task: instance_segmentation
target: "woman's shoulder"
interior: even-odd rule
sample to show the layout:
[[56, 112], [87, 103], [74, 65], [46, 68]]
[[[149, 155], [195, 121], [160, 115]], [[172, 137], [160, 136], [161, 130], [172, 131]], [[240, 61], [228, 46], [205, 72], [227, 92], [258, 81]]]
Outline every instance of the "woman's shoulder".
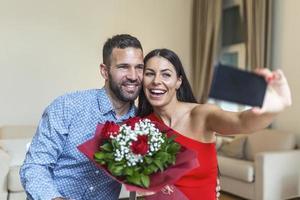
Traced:
[[209, 131], [207, 128], [207, 120], [208, 120], [211, 113], [212, 113], [219, 108], [215, 105], [211, 104], [190, 104], [191, 108], [189, 118], [188, 117], [189, 121], [190, 127], [193, 133], [193, 134], [197, 135], [198, 138], [202, 138], [199, 140], [204, 141], [212, 141], [214, 140], [214, 136], [213, 132]]
[[217, 111], [221, 109], [217, 106], [213, 104], [205, 103], [206, 104], [192, 103], [187, 103], [185, 102], [181, 104], [180, 108], [178, 108], [178, 112], [180, 110], [181, 113], [189, 114], [190, 119], [196, 119], [198, 120], [199, 118], [203, 119], [207, 117], [208, 115]]
[[204, 104], [196, 104], [192, 107], [191, 112], [191, 114], [196, 114], [194, 115], [209, 113], [215, 111], [219, 109], [219, 107], [213, 104], [206, 103]]

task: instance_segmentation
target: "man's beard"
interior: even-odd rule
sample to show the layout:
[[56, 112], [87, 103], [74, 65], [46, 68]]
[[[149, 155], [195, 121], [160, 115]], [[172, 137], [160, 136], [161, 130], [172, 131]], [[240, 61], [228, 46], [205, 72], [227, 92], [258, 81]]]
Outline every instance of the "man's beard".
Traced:
[[[109, 74], [109, 86], [113, 94], [120, 100], [124, 102], [130, 102], [135, 100], [138, 96], [141, 89], [141, 84], [138, 80], [136, 81], [127, 80], [122, 82], [118, 85], [116, 81], [114, 81], [110, 73]], [[139, 85], [137, 90], [133, 93], [129, 93], [125, 91], [122, 89], [122, 85], [126, 84], [128, 83], [135, 84]]]

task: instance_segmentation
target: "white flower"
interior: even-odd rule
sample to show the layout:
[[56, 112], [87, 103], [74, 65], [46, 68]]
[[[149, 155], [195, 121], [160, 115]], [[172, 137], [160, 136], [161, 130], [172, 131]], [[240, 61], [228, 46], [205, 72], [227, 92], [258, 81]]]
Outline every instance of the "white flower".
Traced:
[[141, 120], [135, 124], [134, 128], [132, 131], [131, 127], [124, 124], [120, 126], [119, 132], [120, 133], [115, 136], [112, 135], [110, 139], [115, 140], [118, 145], [118, 146], [113, 153], [114, 156], [116, 161], [122, 161], [124, 158], [128, 166], [134, 166], [138, 163], [142, 163], [143, 161], [143, 157], [144, 156], [135, 154], [131, 151], [131, 147], [132, 141], [137, 141], [137, 136], [140, 135], [147, 135], [148, 137], [148, 141], [149, 149], [146, 155], [152, 156], [153, 154], [154, 153], [160, 150], [161, 145], [165, 142], [162, 136], [162, 134], [149, 119], [143, 119], [145, 120]]

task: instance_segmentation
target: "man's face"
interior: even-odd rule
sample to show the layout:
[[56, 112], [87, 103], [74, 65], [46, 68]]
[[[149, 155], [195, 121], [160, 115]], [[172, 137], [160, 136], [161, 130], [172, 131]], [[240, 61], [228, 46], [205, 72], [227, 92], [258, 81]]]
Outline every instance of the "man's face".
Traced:
[[143, 72], [144, 65], [143, 60], [143, 53], [141, 49], [131, 47], [123, 49], [118, 48], [114, 48], [112, 52], [111, 58], [111, 62], [110, 66], [107, 66], [108, 74], [108, 81], [109, 87], [113, 94], [120, 100], [124, 102], [134, 101], [138, 97], [141, 87]]

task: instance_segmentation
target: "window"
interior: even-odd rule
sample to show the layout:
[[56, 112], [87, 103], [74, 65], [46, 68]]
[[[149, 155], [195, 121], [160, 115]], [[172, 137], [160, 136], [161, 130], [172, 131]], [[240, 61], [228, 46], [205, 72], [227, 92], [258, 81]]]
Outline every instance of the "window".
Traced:
[[241, 13], [240, 9], [240, 5], [234, 5], [226, 8], [223, 8], [222, 15], [222, 46], [225, 46], [232, 45], [244, 42], [244, 37], [245, 39], [243, 26]]
[[[242, 11], [242, 0], [223, 0], [222, 23], [220, 49], [219, 58], [219, 62], [224, 64], [241, 68], [245, 68], [245, 59], [246, 55], [245, 39], [244, 27]], [[225, 110], [232, 111], [240, 111], [251, 108], [249, 106], [241, 105], [235, 103], [213, 99], [209, 99], [209, 103], [216, 104]]]
[[221, 37], [221, 41], [220, 62], [225, 64], [242, 68], [246, 67], [245, 66], [245, 40], [244, 27], [242, 11], [242, 0], [223, 0], [222, 21]]

